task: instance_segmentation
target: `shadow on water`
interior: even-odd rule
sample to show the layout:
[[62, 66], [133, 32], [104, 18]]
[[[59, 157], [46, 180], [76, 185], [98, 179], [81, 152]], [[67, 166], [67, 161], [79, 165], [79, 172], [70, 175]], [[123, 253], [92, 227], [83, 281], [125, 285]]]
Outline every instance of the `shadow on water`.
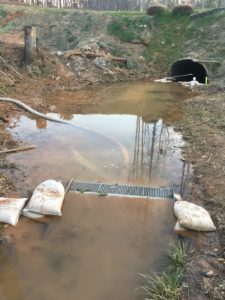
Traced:
[[[163, 186], [173, 185], [177, 192], [187, 193], [191, 188], [191, 166], [182, 163], [180, 147], [183, 143], [182, 136], [174, 130], [172, 124], [181, 115], [178, 104], [185, 96], [186, 90], [176, 85], [166, 85], [143, 83], [133, 83], [100, 87], [74, 92], [63, 92], [58, 95], [46, 95], [44, 113], [69, 120], [76, 124], [80, 124], [84, 128], [76, 128], [35, 118], [22, 116], [11, 130], [12, 134], [25, 143], [37, 145], [37, 149], [24, 153], [19, 153], [9, 156], [10, 160], [14, 161], [20, 170], [26, 176], [22, 183], [18, 175], [17, 185], [21, 195], [25, 196], [24, 190], [32, 189], [43, 180], [50, 178], [60, 179], [66, 182], [72, 177], [78, 180]], [[3, 265], [9, 268], [8, 276], [0, 278], [0, 283], [6, 300], [18, 300], [7, 294], [8, 279], [19, 293], [23, 293], [23, 300], [55, 299], [100, 300], [135, 300], [139, 297], [133, 292], [140, 281], [137, 273], [145, 273], [157, 269], [160, 264], [162, 256], [173, 236], [173, 228], [175, 221], [173, 215], [173, 203], [169, 200], [154, 200], [139, 198], [103, 197], [71, 193], [67, 195], [62, 218], [52, 218], [51, 222], [45, 225], [41, 225], [25, 218], [21, 218], [17, 228], [8, 227], [7, 233], [14, 238], [11, 252], [4, 251]]]

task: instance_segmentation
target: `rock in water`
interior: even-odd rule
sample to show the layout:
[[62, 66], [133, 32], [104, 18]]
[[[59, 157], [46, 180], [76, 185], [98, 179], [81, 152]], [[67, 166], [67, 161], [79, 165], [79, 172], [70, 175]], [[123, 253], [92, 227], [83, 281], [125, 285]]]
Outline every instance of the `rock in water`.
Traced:
[[189, 229], [199, 231], [215, 231], [216, 229], [208, 212], [203, 208], [195, 204], [185, 201], [176, 201], [174, 205], [174, 212], [181, 226], [187, 229]]

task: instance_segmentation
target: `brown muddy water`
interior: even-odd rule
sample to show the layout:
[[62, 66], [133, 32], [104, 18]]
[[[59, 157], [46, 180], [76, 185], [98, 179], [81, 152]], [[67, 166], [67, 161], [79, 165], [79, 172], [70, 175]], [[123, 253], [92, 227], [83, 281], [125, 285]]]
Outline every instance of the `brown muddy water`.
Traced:
[[[50, 178], [59, 179], [66, 184], [71, 177], [78, 180], [113, 183], [138, 184], [153, 186], [173, 186], [177, 192], [188, 193], [191, 188], [191, 167], [184, 164], [181, 159], [182, 136], [173, 129], [173, 123], [180, 117], [179, 103], [186, 95], [186, 90], [174, 84], [131, 83], [97, 87], [72, 93], [66, 92], [55, 95], [47, 95], [43, 101], [45, 105], [45, 113], [84, 126], [79, 128], [38, 119], [31, 116], [23, 116], [16, 120], [10, 131], [14, 137], [28, 144], [36, 144], [38, 149], [8, 156], [9, 161], [15, 162], [22, 176], [17, 175], [17, 187], [21, 196], [27, 196], [27, 191], [32, 190], [42, 181]], [[62, 218], [53, 218], [42, 224], [22, 217], [15, 228], [9, 227], [6, 231], [10, 241], [9, 245], [0, 246], [0, 299], [13, 300], [48, 300], [52, 299], [81, 300], [131, 300], [142, 299], [134, 289], [142, 282], [138, 273], [147, 273], [158, 269], [162, 262], [163, 255], [169, 244], [174, 238], [173, 228], [175, 221], [173, 215], [173, 204], [171, 200], [158, 200], [109, 196], [103, 197], [71, 192], [67, 194]]]

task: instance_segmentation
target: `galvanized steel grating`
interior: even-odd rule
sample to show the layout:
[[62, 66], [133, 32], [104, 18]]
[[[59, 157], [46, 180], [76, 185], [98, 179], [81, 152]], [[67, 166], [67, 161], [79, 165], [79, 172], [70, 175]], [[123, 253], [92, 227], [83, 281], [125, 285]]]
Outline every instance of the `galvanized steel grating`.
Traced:
[[173, 199], [174, 197], [174, 192], [172, 187], [152, 187], [138, 186], [120, 185], [118, 184], [112, 185], [104, 183], [100, 183], [82, 182], [73, 181], [71, 185], [69, 190], [71, 191], [75, 191], [85, 193], [85, 192], [101, 194], [119, 195], [126, 196], [146, 197], [155, 198], [169, 198]]

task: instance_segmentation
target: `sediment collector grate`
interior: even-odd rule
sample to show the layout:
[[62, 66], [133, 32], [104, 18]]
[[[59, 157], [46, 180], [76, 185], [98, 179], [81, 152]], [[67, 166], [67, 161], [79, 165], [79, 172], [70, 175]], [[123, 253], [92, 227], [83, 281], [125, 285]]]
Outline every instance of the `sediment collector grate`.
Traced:
[[164, 198], [168, 199], [169, 198], [173, 199], [174, 197], [174, 193], [173, 188], [169, 187], [168, 188], [164, 187], [150, 187], [140, 186], [120, 185], [118, 184], [112, 185], [104, 183], [100, 183], [82, 182], [73, 181], [71, 185], [69, 190], [72, 191], [80, 192], [85, 193], [94, 193], [102, 195], [104, 194], [111, 195], [132, 196], [137, 197], [160, 198]]

